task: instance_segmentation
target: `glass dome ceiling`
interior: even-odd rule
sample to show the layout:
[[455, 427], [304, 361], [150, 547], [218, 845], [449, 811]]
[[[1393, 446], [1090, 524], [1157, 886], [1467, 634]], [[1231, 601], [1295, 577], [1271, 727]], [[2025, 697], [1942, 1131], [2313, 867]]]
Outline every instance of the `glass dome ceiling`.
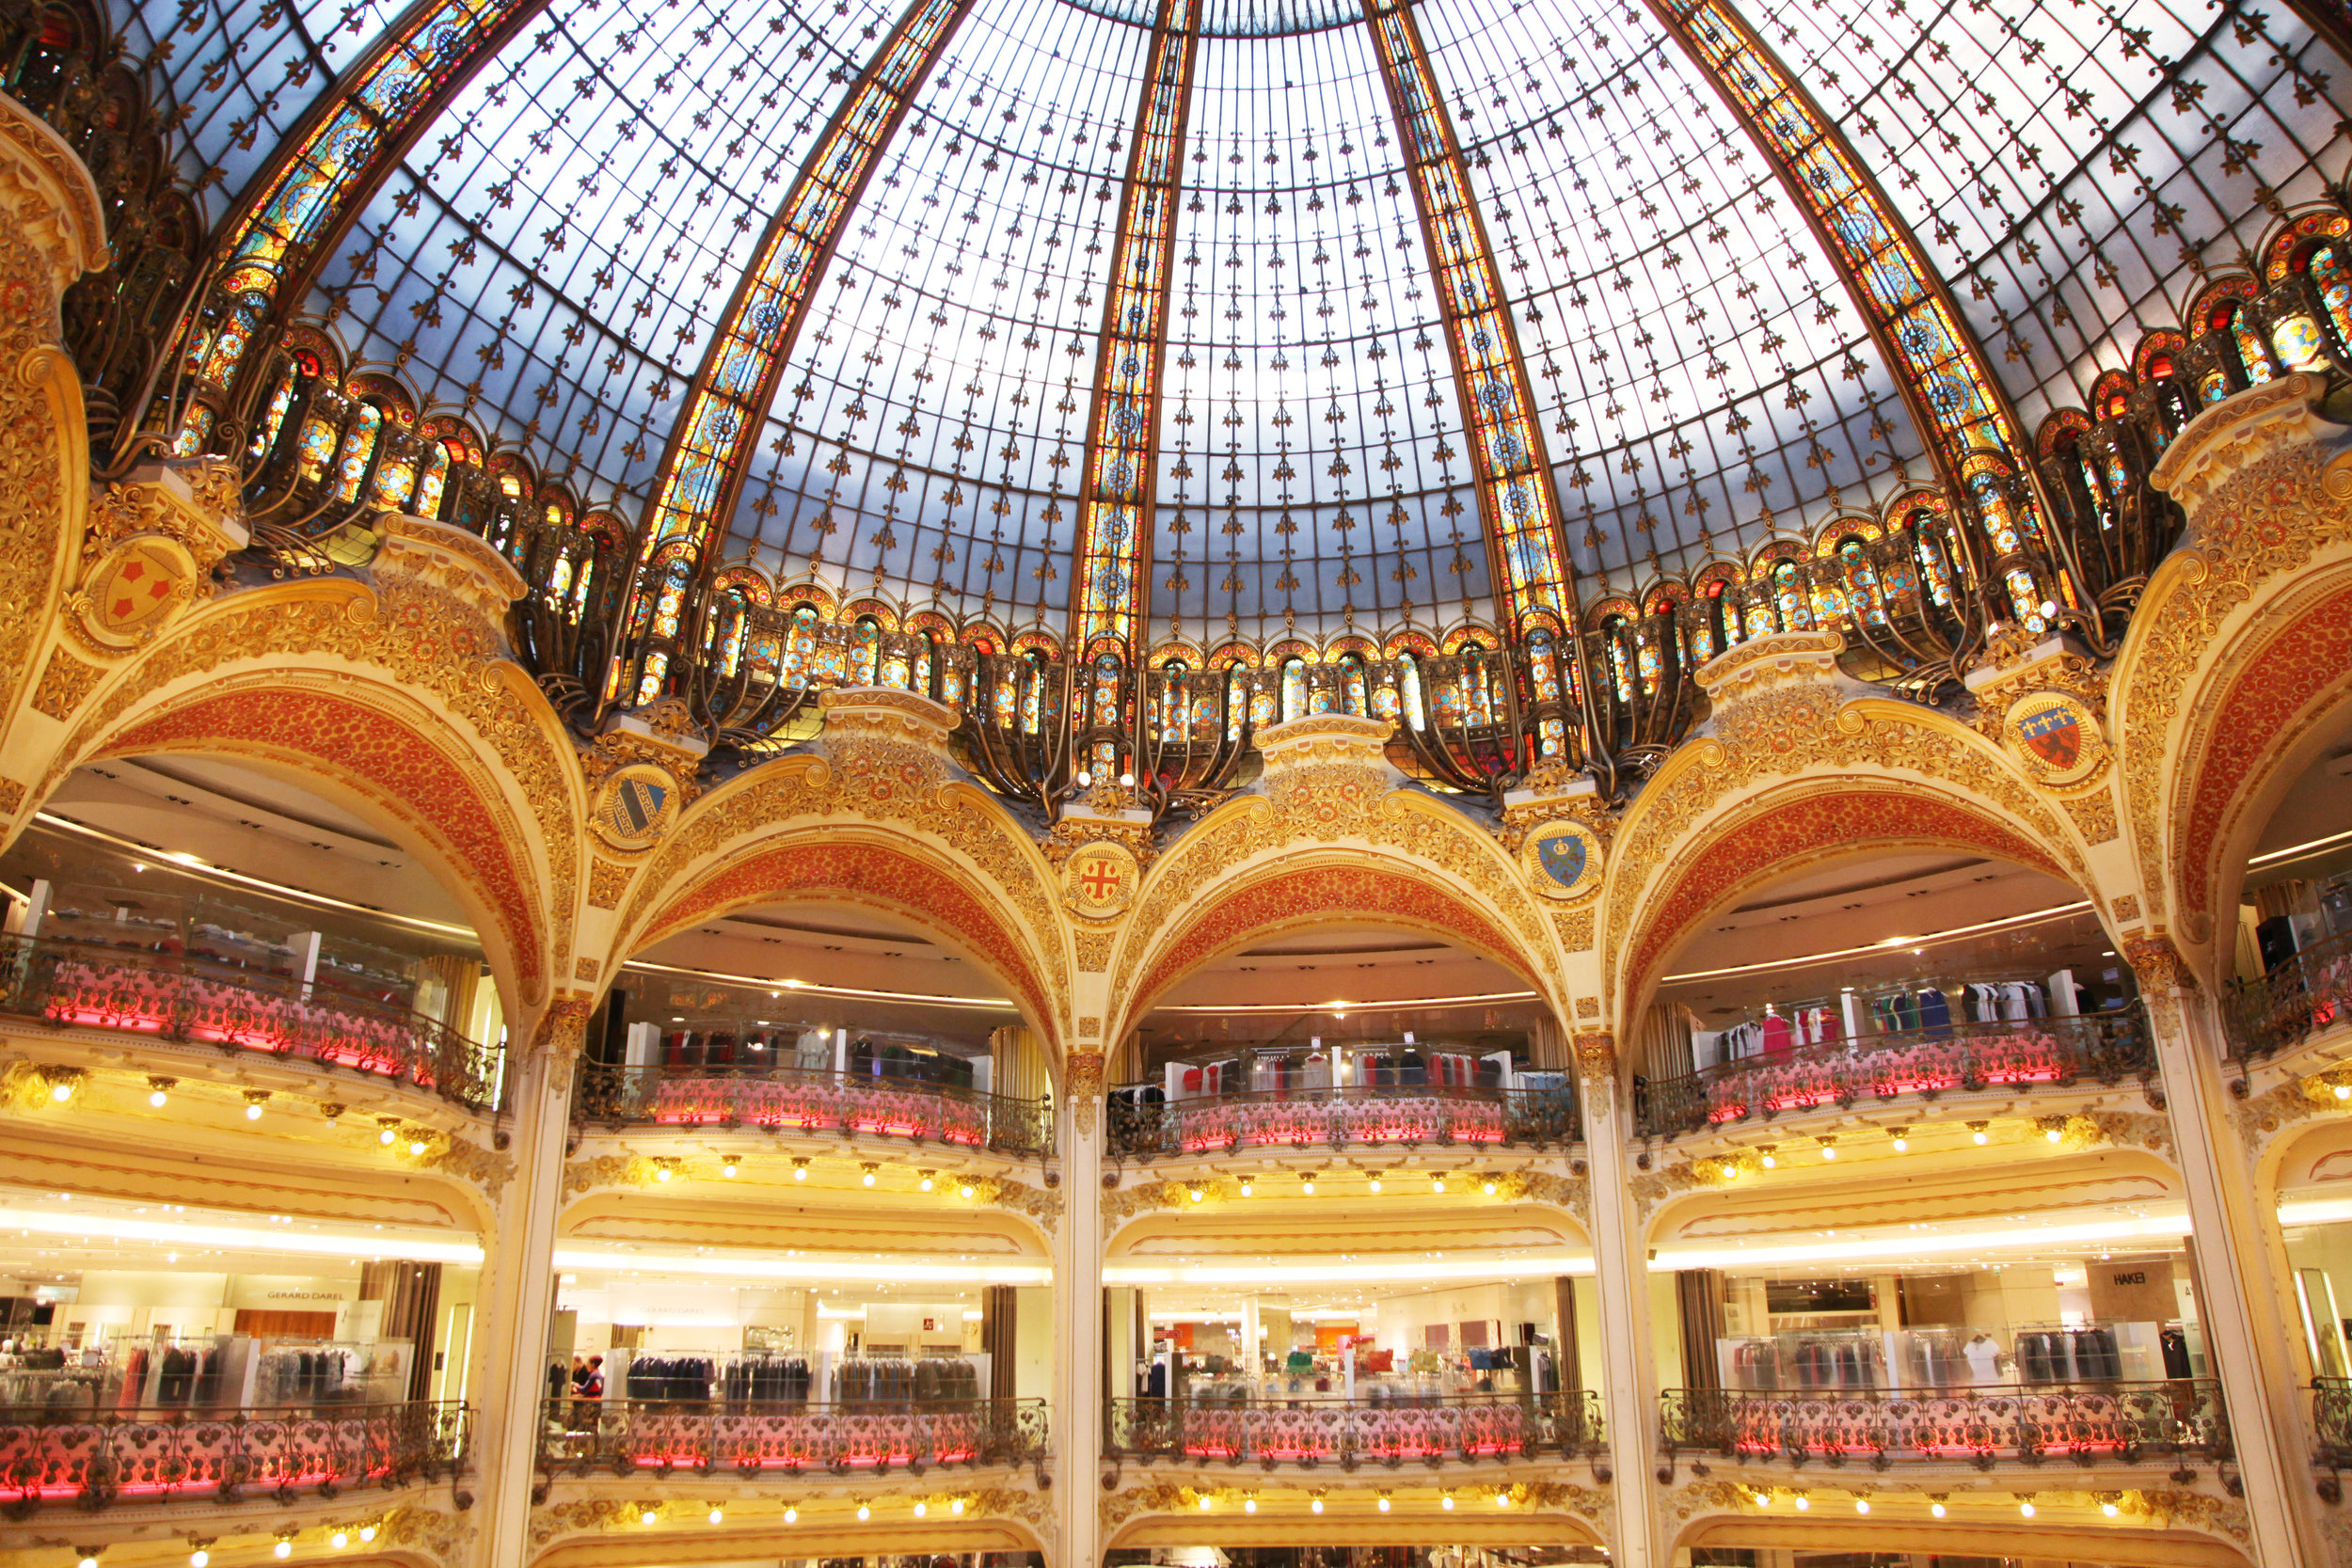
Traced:
[[[1505, 293], [1586, 602], [1883, 501], [1935, 470], [1892, 367], [1815, 225], [1706, 70], [1649, 5], [1564, 0], [1419, 0], [1412, 9]], [[1059, 631], [1067, 625], [1103, 310], [1155, 19], [1146, 0], [976, 0], [919, 84], [830, 252], [748, 458], [723, 551], [768, 572]], [[428, 411], [456, 411], [588, 506], [641, 520], [718, 325], [771, 217], [900, 11], [886, 0], [548, 0], [425, 127], [322, 270], [310, 303], [363, 365], [404, 377]], [[1397, 119], [1359, 0], [1203, 0], [1177, 196], [1148, 567], [1152, 637], [1445, 624], [1495, 611], [1462, 404]], [[2156, 327], [2175, 327], [2201, 273], [2243, 265], [2265, 224], [2344, 171], [2336, 61], [2283, 7], [2259, 18], [2173, 0], [1747, 0], [1742, 10], [1918, 238], [2028, 434]], [[235, 193], [323, 91], [394, 19], [381, 0], [199, 0], [126, 18], [184, 109], [183, 160], [209, 189]]]

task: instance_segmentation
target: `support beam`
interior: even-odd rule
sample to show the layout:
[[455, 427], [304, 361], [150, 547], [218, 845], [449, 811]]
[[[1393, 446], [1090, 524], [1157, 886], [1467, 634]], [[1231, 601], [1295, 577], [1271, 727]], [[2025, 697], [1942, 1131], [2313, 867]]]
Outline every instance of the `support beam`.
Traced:
[[[262, 356], [251, 353], [254, 342], [273, 343], [307, 296], [319, 270], [415, 142], [488, 60], [546, 7], [547, 0], [417, 0], [279, 146], [218, 230], [213, 252], [218, 270], [200, 273], [196, 285], [221, 301], [220, 314], [210, 325], [192, 310], [182, 330], [180, 356], [196, 356], [198, 378], [220, 412], [236, 419]], [[181, 434], [183, 451], [201, 451], [209, 432], [187, 427]]]
[[1078, 568], [1072, 606], [1071, 657], [1089, 659], [1102, 641], [1127, 662], [1131, 675], [1140, 665], [1148, 643], [1149, 581], [1159, 395], [1166, 353], [1166, 322], [1183, 151], [1199, 39], [1201, 0], [1161, 0], [1141, 100], [1135, 121], [1099, 347], [1083, 481], [1085, 487], [1077, 540]]
[[2030, 483], [2029, 455], [2017, 439], [2017, 417], [1948, 293], [1925, 261], [1916, 241], [1843, 136], [1727, 0], [1646, 0], [1658, 20], [1715, 83], [1728, 107], [1746, 127], [1820, 241], [1900, 386], [1905, 404], [1950, 493], [1967, 494], [1964, 472], [1972, 451], [1994, 452]]
[[1396, 120], [1449, 338], [1476, 480], [1481, 515], [1510, 632], [1520, 633], [1531, 611], [1551, 610], [1562, 630], [1575, 631], [1577, 592], [1548, 456], [1516, 331], [1460, 150], [1407, 0], [1372, 0], [1366, 18]]
[[[691, 563], [695, 576], [707, 576], [744, 481], [747, 459], [807, 313], [815, 282], [914, 94], [971, 8], [972, 0], [913, 0], [848, 92], [776, 210], [710, 341], [684, 410], [668, 440], [641, 531], [637, 561], [641, 565], [669, 548]], [[659, 691], [669, 650], [655, 645], [643, 651], [628, 673], [638, 690], [612, 693], [618, 701], [647, 701]], [[628, 602], [630, 633], [651, 605], [643, 589]]]

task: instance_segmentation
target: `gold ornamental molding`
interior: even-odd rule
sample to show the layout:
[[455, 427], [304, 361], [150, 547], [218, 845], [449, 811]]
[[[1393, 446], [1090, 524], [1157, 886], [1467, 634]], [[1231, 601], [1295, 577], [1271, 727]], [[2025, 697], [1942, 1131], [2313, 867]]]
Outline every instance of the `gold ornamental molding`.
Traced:
[[[51, 298], [41, 317], [54, 322], [55, 297], [83, 273], [105, 268], [111, 261], [102, 201], [87, 167], [63, 138], [13, 98], [0, 94], [0, 202], [14, 221], [11, 227], [41, 252], [49, 271]], [[0, 307], [16, 303], [0, 296]]]

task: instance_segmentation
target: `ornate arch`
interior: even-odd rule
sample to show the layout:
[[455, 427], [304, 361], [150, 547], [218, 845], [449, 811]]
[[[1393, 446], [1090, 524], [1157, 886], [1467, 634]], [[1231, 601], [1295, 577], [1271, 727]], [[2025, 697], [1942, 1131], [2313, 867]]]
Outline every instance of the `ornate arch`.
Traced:
[[1616, 975], [1629, 1017], [1663, 961], [1705, 918], [1760, 884], [1806, 866], [1861, 850], [1955, 849], [2002, 858], [2061, 879], [2074, 879], [2068, 868], [2006, 820], [1963, 795], [1905, 779], [1851, 779], [1825, 785], [1819, 780], [1785, 784], [1729, 806], [1683, 841], [1653, 895], [1639, 903]]
[[210, 751], [302, 772], [387, 826], [469, 905], [516, 1014], [543, 1001], [569, 960], [584, 793], [577, 753], [531, 678], [506, 655], [502, 613], [522, 589], [511, 567], [477, 539], [440, 524], [391, 517], [369, 583], [335, 577], [227, 594], [186, 615], [111, 671], [87, 666], [88, 683], [61, 711], [72, 725], [34, 794], [45, 799], [75, 766], [103, 755]]
[[[2312, 562], [2325, 556], [2332, 572], [2352, 536], [2352, 434], [2318, 417], [2319, 382], [2307, 374], [2289, 374], [2234, 395], [2199, 415], [2170, 444], [2151, 478], [2188, 514], [2185, 541], [2153, 575], [2110, 675], [2111, 725], [2121, 754], [2124, 810], [2150, 924], [2201, 944], [2212, 937], [2211, 872], [2235, 816], [2224, 798], [2260, 785], [2255, 774], [2278, 766], [2254, 753], [2269, 746], [2265, 736], [2222, 735], [2205, 709], [2243, 692], [2237, 722], [2266, 705], [2250, 675], [2264, 644], [2249, 642], [2244, 628], [2287, 605], [2286, 618], [2315, 610]], [[2303, 666], [2287, 674], [2304, 693], [2297, 707], [2327, 703], [2325, 671]], [[2194, 899], [2176, 882], [2192, 852], [2201, 864]], [[2191, 799], [2209, 786], [2218, 792], [2210, 807]]]
[[2322, 740], [2328, 721], [2341, 718], [2352, 694], [2352, 562], [2295, 581], [2232, 641], [2187, 705], [2169, 816], [2178, 835], [2171, 870], [2184, 916], [2202, 914], [2220, 929], [2225, 897], [2236, 892], [2231, 868], [2259, 834], [2267, 812]]
[[818, 897], [872, 908], [904, 919], [962, 951], [1011, 990], [1033, 1027], [1054, 1034], [1054, 1000], [1029, 950], [1000, 913], [993, 890], [933, 847], [897, 828], [812, 826], [777, 834], [758, 834], [725, 856], [696, 870], [689, 879], [633, 909], [626, 951], [636, 952], [705, 921], [783, 897]]
[[421, 856], [469, 907], [495, 960], [501, 956], [526, 1003], [543, 996], [548, 983], [547, 918], [536, 891], [536, 873], [520, 850], [525, 837], [521, 825], [468, 740], [424, 705], [388, 687], [298, 673], [266, 672], [205, 683], [146, 709], [77, 756], [77, 762], [151, 754], [200, 754], [231, 757], [302, 775], [386, 826]]
[[1122, 1017], [1105, 1020], [1113, 1040], [1181, 974], [1238, 944], [1304, 919], [1347, 915], [1431, 931], [1470, 943], [1526, 976], [1558, 1006], [1563, 995], [1551, 930], [1517, 865], [1488, 834], [1434, 798], [1397, 789], [1379, 748], [1392, 726], [1387, 721], [1324, 713], [1267, 728], [1259, 736], [1267, 768], [1261, 793], [1231, 801], [1211, 813], [1151, 868], [1138, 892], [1112, 964], [1110, 995]]
[[1870, 694], [1836, 672], [1842, 636], [1815, 631], [1757, 640], [1719, 657], [1701, 675], [1715, 704], [1711, 736], [1676, 752], [1636, 800], [1615, 835], [1600, 937], [1612, 1017], [1629, 1018], [1672, 949], [1710, 911], [1769, 877], [1861, 847], [1929, 845], [1999, 856], [2083, 887], [2105, 911], [2082, 843], [2098, 835], [2103, 793], [2078, 816], [2064, 816], [1991, 740], [1947, 716]]
[[1222, 887], [1205, 903], [1194, 907], [1150, 948], [1148, 958], [1133, 965], [1122, 962], [1119, 988], [1129, 1025], [1176, 982], [1213, 959], [1254, 941], [1344, 919], [1421, 932], [1462, 943], [1503, 964], [1539, 990], [1549, 990], [1547, 968], [1503, 931], [1489, 911], [1419, 866], [1395, 863], [1365, 865], [1363, 852], [1350, 847], [1298, 860], [1289, 857]]
[[[1841, 1484], [1834, 1473], [1692, 1481], [1666, 1497], [1676, 1552], [1729, 1545], [1861, 1552], [1904, 1552], [1995, 1557], [2044, 1557], [2114, 1564], [2119, 1568], [2247, 1568], [2251, 1560], [2245, 1544], [2249, 1535], [2246, 1504], [2204, 1491], [2141, 1489], [2132, 1492], [2134, 1513], [2126, 1526], [2100, 1518], [2088, 1506], [2092, 1495], [2088, 1479], [2071, 1486], [2053, 1477], [2039, 1489], [2043, 1513], [2034, 1520], [1963, 1517], [1934, 1525], [1911, 1516], [1837, 1521], [1756, 1508], [1752, 1498], [1758, 1482], [1833, 1488]], [[1903, 1493], [1876, 1474], [1851, 1477], [1855, 1489], [1889, 1498]], [[1912, 1481], [1915, 1496], [1965, 1491], [1922, 1480]], [[2078, 1499], [2086, 1505], [2080, 1520], [2053, 1516], [2064, 1501]]]
[[[633, 866], [598, 858], [595, 877], [604, 907], [617, 909], [606, 974], [631, 952], [690, 921], [780, 893], [839, 887], [849, 896], [877, 900], [965, 947], [1009, 987], [1057, 1049], [1069, 1030], [1069, 934], [1051, 870], [1033, 841], [992, 795], [952, 776], [945, 756], [952, 712], [918, 695], [894, 691], [825, 692], [822, 754], [782, 758], [738, 776], [691, 805], [667, 838]], [[881, 879], [863, 889], [851, 879], [867, 873]]]

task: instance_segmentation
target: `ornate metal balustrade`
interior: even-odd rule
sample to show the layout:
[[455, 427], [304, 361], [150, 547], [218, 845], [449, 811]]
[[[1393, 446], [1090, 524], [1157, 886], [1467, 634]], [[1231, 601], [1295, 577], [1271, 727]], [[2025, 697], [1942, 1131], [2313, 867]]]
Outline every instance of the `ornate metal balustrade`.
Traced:
[[1505, 1394], [1431, 1397], [1391, 1403], [1317, 1397], [1231, 1403], [1172, 1399], [1115, 1399], [1107, 1411], [1106, 1455], [1149, 1460], [1313, 1466], [1328, 1463], [1347, 1471], [1371, 1464], [1394, 1467], [1412, 1462], [1434, 1466], [1491, 1459], [1594, 1457], [1607, 1451], [1598, 1395], [1591, 1390], [1522, 1395]]
[[1143, 1103], [1133, 1096], [1146, 1085], [1114, 1092], [1109, 1104], [1108, 1135], [1111, 1152], [1128, 1158], [1145, 1159], [1274, 1148], [1449, 1145], [1564, 1148], [1581, 1135], [1576, 1101], [1571, 1089], [1434, 1088], [1352, 1085], [1240, 1093]]
[[2322, 1378], [2315, 1379], [2311, 1388], [2313, 1434], [2313, 1462], [2334, 1472], [2352, 1465], [2352, 1378]]
[[1025, 1156], [1042, 1156], [1052, 1148], [1053, 1116], [1047, 1099], [1021, 1100], [916, 1080], [786, 1067], [753, 1066], [619, 1067], [596, 1065], [582, 1068], [575, 1113], [581, 1120], [611, 1125], [649, 1124], [687, 1127], [732, 1126], [832, 1132], [937, 1142]]
[[2240, 983], [2231, 991], [2225, 1011], [2232, 1060], [2254, 1061], [2299, 1045], [2309, 1037], [2344, 1020], [2352, 1006], [2352, 932], [2330, 939], [2296, 956], [2258, 979]]
[[1741, 1058], [1690, 1075], [1650, 1083], [1637, 1091], [1636, 1122], [1641, 1135], [1670, 1137], [1828, 1106], [1849, 1108], [1859, 1101], [1891, 1101], [1910, 1095], [1928, 1100], [1945, 1093], [2072, 1086], [2087, 1079], [2109, 1085], [2154, 1071], [2153, 1046], [2140, 1007], [2073, 1017], [1986, 1023], [1957, 1022], [1943, 1027], [1872, 1036]]
[[498, 1106], [505, 1066], [502, 1049], [471, 1041], [434, 1019], [287, 977], [198, 959], [83, 944], [8, 938], [0, 946], [0, 1010], [56, 1024], [121, 1031], [235, 1050], [260, 1051], [400, 1080], [477, 1111]]
[[782, 1473], [879, 1474], [900, 1468], [919, 1475], [928, 1467], [1041, 1465], [1047, 1451], [1047, 1410], [1041, 1400], [988, 1400], [930, 1403], [785, 1403], [580, 1401], [548, 1400], [536, 1462], [543, 1476], [689, 1472], [705, 1476], [723, 1471], [747, 1478]]
[[1742, 1460], [1885, 1468], [1898, 1464], [1965, 1464], [1983, 1469], [2067, 1459], [2083, 1465], [2162, 1459], [2224, 1461], [2233, 1455], [2217, 1381], [2186, 1379], [2154, 1383], [2058, 1386], [1811, 1391], [1665, 1390], [1661, 1395], [1661, 1444], [1666, 1454], [1712, 1453]]
[[96, 1412], [0, 1406], [0, 1497], [17, 1518], [45, 1505], [66, 1503], [88, 1510], [199, 1498], [227, 1503], [262, 1494], [287, 1503], [307, 1490], [325, 1496], [361, 1485], [385, 1489], [462, 1474], [469, 1464], [472, 1412], [463, 1402], [419, 1402], [363, 1405], [203, 1412], [119, 1410]]

